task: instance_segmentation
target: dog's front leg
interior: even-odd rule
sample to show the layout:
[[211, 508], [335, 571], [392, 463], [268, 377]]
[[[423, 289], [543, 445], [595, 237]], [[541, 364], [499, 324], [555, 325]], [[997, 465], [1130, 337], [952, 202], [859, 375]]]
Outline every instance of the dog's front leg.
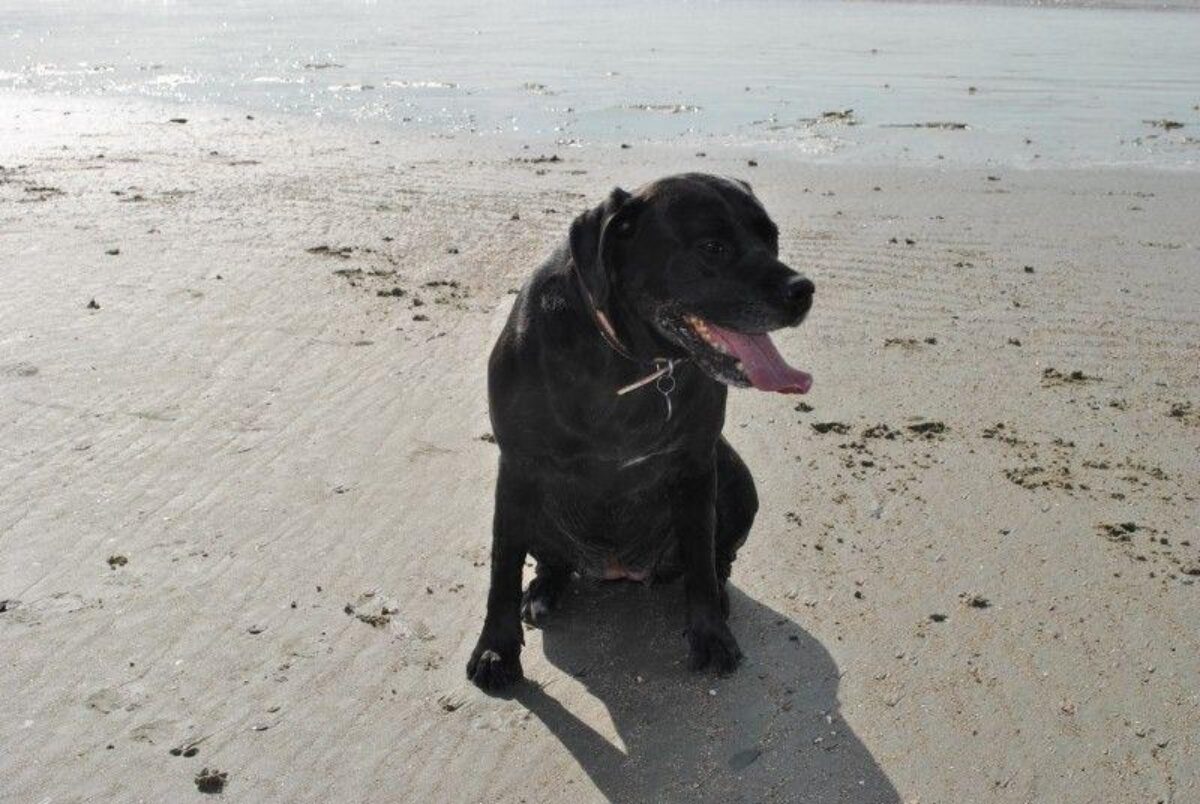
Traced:
[[500, 690], [520, 680], [523, 675], [519, 656], [524, 641], [520, 618], [522, 572], [527, 551], [527, 521], [536, 502], [526, 488], [514, 479], [514, 471], [502, 459], [497, 483], [491, 555], [491, 577], [484, 626], [467, 665], [467, 677], [484, 691]]
[[715, 552], [716, 496], [716, 474], [712, 467], [678, 479], [671, 492], [672, 519], [684, 573], [689, 651], [689, 668], [695, 670], [710, 666], [722, 673], [734, 670], [743, 656], [722, 614], [720, 586], [717, 573]]

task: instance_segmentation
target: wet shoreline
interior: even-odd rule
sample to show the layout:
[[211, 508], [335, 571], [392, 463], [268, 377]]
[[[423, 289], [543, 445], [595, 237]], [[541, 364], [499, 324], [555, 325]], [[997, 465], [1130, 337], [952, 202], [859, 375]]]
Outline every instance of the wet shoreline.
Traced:
[[0, 64], [0, 88], [21, 92], [137, 97], [384, 124], [415, 138], [468, 138], [559, 145], [671, 143], [692, 146], [763, 145], [812, 161], [850, 164], [1120, 166], [1194, 169], [1200, 165], [1200, 78], [1194, 43], [1200, 40], [1200, 14], [979, 5], [817, 2], [797, 4], [657, 4], [632, 27], [625, 22], [632, 5], [548, 9], [527, 1], [505, 12], [459, 3], [416, 19], [393, 7], [329, 2], [301, 11], [271, 3], [251, 11], [229, 3], [156, 7], [139, 14], [90, 2], [68, 11], [57, 5], [21, 5], [0, 17], [14, 33]]

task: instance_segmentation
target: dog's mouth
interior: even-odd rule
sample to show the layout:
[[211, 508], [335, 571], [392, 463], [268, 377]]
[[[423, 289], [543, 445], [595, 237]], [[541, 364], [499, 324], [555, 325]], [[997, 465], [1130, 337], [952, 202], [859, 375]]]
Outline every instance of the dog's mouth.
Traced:
[[788, 365], [767, 333], [750, 334], [721, 327], [692, 314], [686, 314], [682, 316], [683, 326], [671, 327], [685, 342], [685, 347], [699, 366], [716, 379], [730, 385], [788, 394], [805, 394], [812, 386], [812, 375]]

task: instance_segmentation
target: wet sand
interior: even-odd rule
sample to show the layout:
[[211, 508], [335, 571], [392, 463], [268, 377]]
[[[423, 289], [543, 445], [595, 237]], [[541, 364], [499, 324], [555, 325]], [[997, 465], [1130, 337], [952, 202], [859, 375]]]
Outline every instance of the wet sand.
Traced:
[[[1189, 801], [1200, 797], [1200, 546], [1196, 498], [1200, 491], [1200, 274], [1195, 224], [1196, 172], [1124, 170], [906, 169], [808, 165], [745, 147], [530, 148], [454, 140], [412, 140], [379, 129], [151, 103], [2, 96], [0, 124], [0, 546], [0, 686], [0, 798], [13, 801], [180, 800], [218, 790], [230, 801], [999, 801]], [[726, 432], [757, 478], [763, 510], [734, 571], [732, 628], [749, 658], [734, 677], [688, 674], [677, 586], [575, 584], [564, 610], [544, 631], [526, 631], [526, 684], [508, 701], [479, 694], [462, 674], [484, 613], [494, 460], [483, 389], [486, 354], [520, 282], [564, 233], [572, 216], [609, 190], [688, 168], [748, 178], [780, 224], [783, 256], [816, 279], [818, 300], [808, 324], [777, 339], [783, 353], [816, 376], [807, 398], [734, 392]]]

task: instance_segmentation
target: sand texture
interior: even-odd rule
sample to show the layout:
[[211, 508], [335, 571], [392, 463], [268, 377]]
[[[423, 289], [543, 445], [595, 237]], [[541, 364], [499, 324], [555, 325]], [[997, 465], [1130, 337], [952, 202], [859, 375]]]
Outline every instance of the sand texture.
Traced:
[[[0, 133], [0, 801], [189, 801], [217, 791], [228, 801], [1200, 802], [1200, 263], [1196, 172], [956, 170], [819, 167], [740, 147], [543, 148], [468, 139], [409, 141], [376, 129], [204, 109], [130, 103], [3, 95]], [[680, 587], [577, 582], [551, 625], [526, 632], [525, 685], [510, 700], [485, 697], [462, 672], [484, 615], [496, 447], [488, 441], [485, 358], [517, 288], [579, 212], [610, 190], [689, 168], [747, 177], [780, 225], [783, 256], [818, 284], [810, 322], [777, 338], [781, 351], [816, 377], [807, 398], [734, 392], [725, 431], [756, 477], [763, 508], [733, 573], [732, 626], [748, 661], [727, 679], [686, 672]]]

